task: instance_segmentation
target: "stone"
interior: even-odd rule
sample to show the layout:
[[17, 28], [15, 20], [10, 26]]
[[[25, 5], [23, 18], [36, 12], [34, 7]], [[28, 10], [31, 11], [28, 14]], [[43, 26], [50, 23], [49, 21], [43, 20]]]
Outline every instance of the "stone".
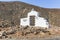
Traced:
[[0, 37], [3, 35], [4, 31], [0, 31]]
[[0, 31], [0, 38], [7, 38], [7, 36], [5, 31]]
[[17, 31], [13, 29], [11, 29], [5, 32], [9, 35], [9, 34], [13, 34]]

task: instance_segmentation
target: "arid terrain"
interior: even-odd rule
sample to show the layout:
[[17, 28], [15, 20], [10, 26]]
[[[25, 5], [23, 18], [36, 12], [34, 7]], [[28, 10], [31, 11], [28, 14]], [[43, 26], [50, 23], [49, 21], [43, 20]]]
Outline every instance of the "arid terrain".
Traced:
[[[0, 2], [0, 39], [3, 40], [60, 40], [60, 9], [56, 9], [44, 8], [36, 6], [29, 4], [21, 2]], [[28, 12], [30, 12], [34, 7], [34, 11], [35, 9], [38, 13], [39, 12], [40, 15], [38, 15], [47, 19], [50, 25], [50, 28], [46, 29], [40, 28], [36, 27], [38, 28], [34, 27], [30, 27], [28, 26], [24, 27], [20, 26], [20, 18], [26, 17]]]
[[[53, 27], [46, 29], [40, 28], [36, 27], [38, 28], [32, 27], [27, 26], [25, 27], [14, 26], [12, 27], [0, 27], [0, 39], [3, 40], [58, 40], [56, 39], [60, 40], [60, 27]], [[13, 27], [14, 27], [14, 28], [13, 29]]]

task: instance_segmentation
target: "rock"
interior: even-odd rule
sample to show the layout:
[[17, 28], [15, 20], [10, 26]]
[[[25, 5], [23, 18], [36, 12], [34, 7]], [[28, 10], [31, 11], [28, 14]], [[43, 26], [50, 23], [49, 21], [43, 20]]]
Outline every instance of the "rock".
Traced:
[[17, 31], [13, 29], [11, 29], [5, 32], [9, 35], [9, 34], [13, 34]]
[[2, 36], [2, 39], [8, 38], [8, 36]]
[[35, 31], [32, 33], [36, 35], [40, 33], [40, 30], [36, 29], [37, 30], [33, 30]]
[[45, 35], [45, 33], [41, 31], [40, 34], [41, 36]]
[[0, 31], [0, 37], [3, 35], [4, 31]]
[[54, 29], [49, 29], [49, 35], [54, 35], [55, 33]]
[[27, 31], [23, 31], [22, 34], [23, 36], [31, 33], [30, 30], [25, 30]]
[[0, 31], [0, 38], [7, 38], [7, 36], [5, 31]]
[[11, 26], [11, 23], [6, 20], [5, 21], [1, 21], [0, 23], [0, 27], [4, 27], [2, 28], [7, 27]]
[[21, 28], [26, 29], [30, 26], [25, 26]]
[[37, 34], [36, 30], [33, 34], [37, 35], [35, 34]]

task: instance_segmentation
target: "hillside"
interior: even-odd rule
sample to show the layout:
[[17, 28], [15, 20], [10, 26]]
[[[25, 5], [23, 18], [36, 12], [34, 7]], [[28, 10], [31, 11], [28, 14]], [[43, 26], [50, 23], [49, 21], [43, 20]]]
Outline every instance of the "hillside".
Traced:
[[[23, 2], [0, 2], [0, 32], [1, 30], [4, 30], [4, 31], [9, 31], [7, 32], [7, 35], [12, 36], [8, 34], [12, 34], [13, 35], [13, 37], [16, 37], [17, 34], [19, 37], [20, 33], [22, 33], [22, 35], [25, 35], [25, 34], [23, 34], [25, 32], [26, 33], [27, 32], [27, 34], [30, 34], [31, 32], [30, 30], [32, 29], [32, 31], [34, 30], [35, 32], [32, 32], [32, 34], [34, 34], [37, 33], [38, 31], [39, 30], [39, 33], [40, 33], [41, 30], [40, 29], [31, 28], [31, 29], [29, 27], [27, 29], [24, 29], [23, 28], [21, 29], [21, 28], [19, 28], [19, 25], [20, 25], [20, 18], [27, 17], [27, 13], [30, 12], [32, 9], [35, 9], [36, 11], [39, 12], [40, 15], [39, 16], [46, 18], [48, 21], [51, 27], [53, 28], [49, 29], [51, 31], [52, 30], [52, 32], [50, 33], [50, 32], [48, 32], [46, 34], [48, 33], [48, 35], [51, 35], [52, 32], [54, 32], [53, 35], [56, 32], [56, 34], [55, 35], [58, 33], [60, 35], [60, 30], [58, 28], [55, 28], [55, 27], [59, 27], [60, 28], [60, 9], [50, 9], [50, 8], [42, 8], [42, 7], [34, 6], [35, 5], [27, 4], [27, 3], [23, 3]], [[46, 32], [46, 31], [44, 31], [42, 32], [43, 35], [45, 34], [43, 32]], [[17, 31], [16, 34], [13, 34], [13, 33], [15, 33], [15, 31]], [[59, 32], [56, 32], [56, 30], [55, 29], [58, 29], [57, 31]], [[11, 32], [11, 30], [14, 30]], [[2, 29], [1, 27], [3, 27]], [[6, 27], [5, 29], [4, 27]], [[27, 32], [27, 30], [29, 31]], [[37, 32], [36, 31], [37, 30]], [[21, 31], [23, 31], [21, 32]], [[14, 28], [13, 28], [14, 27]], [[11, 32], [11, 33], [10, 32]], [[23, 32], [23, 33], [22, 33]], [[40, 34], [39, 34], [40, 35]], [[34, 36], [34, 35], [33, 35]], [[45, 36], [46, 36], [46, 35]], [[24, 37], [25, 37], [25, 36]]]
[[37, 12], [38, 11], [39, 12], [41, 17], [44, 17], [49, 20], [50, 24], [57, 25], [55, 26], [60, 26], [59, 24], [60, 24], [59, 20], [60, 22], [60, 9], [52, 9], [39, 7], [32, 5], [21, 2], [0, 2], [0, 19], [7, 20], [14, 23], [15, 24], [19, 25], [19, 21], [21, 21], [19, 19], [23, 17], [27, 17], [26, 16], [29, 11], [32, 11], [30, 10], [34, 8]]

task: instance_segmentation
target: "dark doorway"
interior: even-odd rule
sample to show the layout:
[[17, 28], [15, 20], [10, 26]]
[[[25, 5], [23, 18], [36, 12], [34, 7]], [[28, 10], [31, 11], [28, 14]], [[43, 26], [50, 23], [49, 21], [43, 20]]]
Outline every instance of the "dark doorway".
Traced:
[[35, 16], [30, 16], [30, 26], [35, 26]]

